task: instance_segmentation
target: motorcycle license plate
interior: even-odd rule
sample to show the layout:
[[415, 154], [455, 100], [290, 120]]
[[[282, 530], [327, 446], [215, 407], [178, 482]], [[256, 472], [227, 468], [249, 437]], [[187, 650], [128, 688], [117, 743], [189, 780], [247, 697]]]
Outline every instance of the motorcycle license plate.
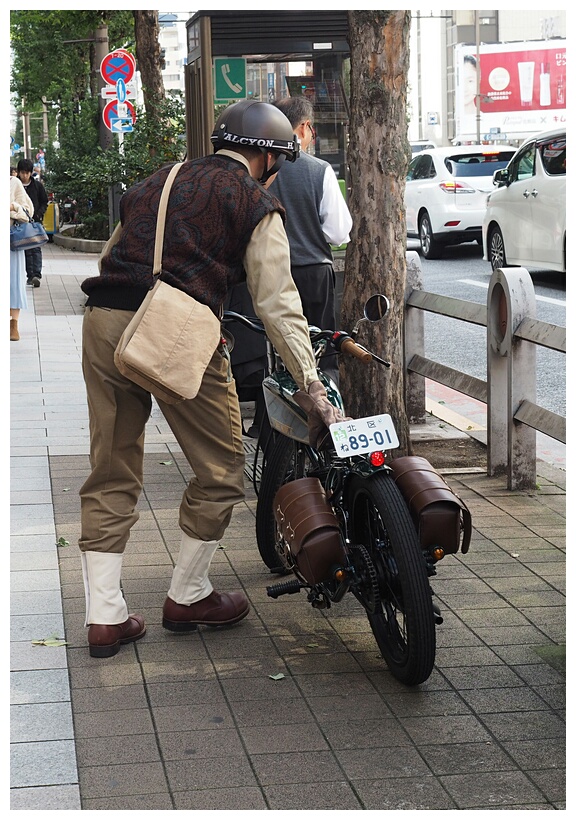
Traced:
[[331, 424], [329, 428], [338, 456], [345, 457], [381, 450], [389, 450], [399, 446], [399, 441], [390, 414], [380, 414], [374, 416], [340, 422]]

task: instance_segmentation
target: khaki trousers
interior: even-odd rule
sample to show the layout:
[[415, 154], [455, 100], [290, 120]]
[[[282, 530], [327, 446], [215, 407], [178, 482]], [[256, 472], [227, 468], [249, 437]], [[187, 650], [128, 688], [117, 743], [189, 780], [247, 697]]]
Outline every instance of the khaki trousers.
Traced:
[[[81, 533], [79, 544], [82, 551], [123, 553], [131, 528], [140, 516], [136, 509], [143, 482], [144, 434], [152, 403], [150, 394], [121, 375], [113, 362], [114, 350], [123, 331], [134, 314], [129, 311], [89, 307], [84, 315], [82, 365], [88, 400], [90, 427], [90, 475], [80, 490], [81, 508]], [[179, 514], [179, 526], [188, 536], [204, 541], [220, 540], [229, 523], [234, 505], [244, 498], [244, 455], [240, 412], [234, 381], [229, 381], [227, 360], [217, 349], [206, 371], [199, 393], [195, 399], [172, 405], [157, 401], [194, 474], [182, 497]]]

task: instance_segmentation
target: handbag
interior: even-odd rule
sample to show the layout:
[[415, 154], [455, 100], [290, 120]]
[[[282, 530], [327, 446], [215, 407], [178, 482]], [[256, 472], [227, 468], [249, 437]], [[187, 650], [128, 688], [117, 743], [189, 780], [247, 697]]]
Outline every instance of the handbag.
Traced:
[[313, 585], [324, 581], [332, 575], [335, 569], [346, 562], [346, 556], [343, 547], [337, 518], [327, 501], [325, 493], [320, 480], [315, 477], [307, 477], [288, 482], [281, 486], [274, 497], [274, 518], [294, 566], [294, 571], [308, 583]]
[[425, 458], [416, 456], [404, 456], [392, 460], [389, 465], [397, 485], [407, 503], [423, 549], [441, 548], [445, 554], [454, 554], [460, 549], [463, 554], [468, 552], [472, 531], [470, 511], [466, 504], [449, 486], [429, 462]]
[[15, 222], [10, 228], [10, 250], [14, 251], [23, 250], [28, 250], [39, 247], [48, 242], [48, 236], [43, 226], [40, 222], [35, 222], [29, 215], [27, 211], [25, 211], [28, 216], [28, 221], [20, 222]]
[[115, 350], [114, 359], [117, 368], [123, 375], [166, 403], [173, 404], [192, 399], [197, 395], [206, 369], [221, 339], [220, 321], [209, 307], [160, 279], [166, 210], [172, 182], [183, 163], [177, 163], [172, 168], [163, 188], [159, 206], [155, 239], [153, 274], [155, 283], [125, 329]]

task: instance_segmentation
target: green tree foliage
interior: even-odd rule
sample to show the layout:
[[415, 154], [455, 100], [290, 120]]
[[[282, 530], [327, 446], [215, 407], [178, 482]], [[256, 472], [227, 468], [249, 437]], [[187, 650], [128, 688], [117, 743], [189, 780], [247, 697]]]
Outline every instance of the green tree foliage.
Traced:
[[[182, 159], [185, 149], [185, 106], [181, 95], [173, 94], [160, 101], [153, 114], [137, 107], [137, 120], [133, 131], [122, 136], [122, 143], [117, 135], [108, 151], [101, 148], [99, 137], [100, 110], [98, 83], [93, 83], [95, 70], [93, 33], [100, 25], [108, 25], [109, 51], [122, 47], [134, 52], [134, 16], [130, 11], [11, 11], [11, 42], [13, 53], [11, 88], [17, 108], [25, 105], [28, 112], [41, 113], [43, 97], [47, 100], [50, 140], [49, 147], [34, 143], [33, 148], [44, 147], [46, 151], [46, 188], [58, 201], [75, 200], [79, 218], [83, 225], [81, 231], [86, 238], [106, 239], [109, 231], [109, 189], [116, 184], [123, 189], [146, 177], [162, 164]], [[51, 147], [56, 139], [58, 148]]]
[[158, 105], [157, 116], [153, 120], [137, 108], [137, 120], [133, 132], [124, 135], [121, 150], [118, 144], [105, 151], [98, 145], [98, 129], [90, 126], [98, 115], [97, 104], [85, 105], [66, 129], [60, 149], [56, 152], [46, 176], [46, 185], [59, 202], [69, 198], [75, 200], [79, 218], [83, 226], [80, 232], [87, 239], [107, 239], [109, 232], [109, 189], [118, 184], [123, 190], [148, 176], [163, 164], [181, 160], [185, 152], [185, 106], [181, 95], [169, 96]]
[[29, 106], [40, 107], [44, 96], [54, 106], [54, 110], [67, 110], [90, 96], [90, 82], [94, 44], [91, 40], [96, 28], [103, 24], [107, 25], [110, 49], [125, 47], [133, 51], [134, 43], [134, 26], [132, 13], [128, 11], [61, 11], [47, 10], [17, 11], [11, 10], [10, 15], [10, 31], [14, 62], [11, 81], [11, 90], [19, 102], [24, 98]]

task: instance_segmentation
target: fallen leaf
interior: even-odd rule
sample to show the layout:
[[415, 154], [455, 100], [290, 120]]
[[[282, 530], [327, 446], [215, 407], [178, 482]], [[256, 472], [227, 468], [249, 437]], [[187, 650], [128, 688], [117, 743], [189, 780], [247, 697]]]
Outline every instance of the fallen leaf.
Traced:
[[518, 558], [519, 556], [519, 554], [517, 553], [511, 553], [511, 557]]
[[272, 679], [273, 680], [280, 680], [286, 677], [285, 676], [283, 673], [279, 673], [275, 675], [269, 675], [268, 677]]
[[69, 488], [63, 488], [62, 492], [63, 490], [63, 492], [67, 492], [71, 489]]
[[61, 547], [68, 546], [69, 546], [70, 542], [63, 537], [60, 537], [57, 542], [56, 545]]
[[163, 465], [168, 466], [172, 464], [174, 462], [172, 461], [161, 461], [160, 464]]
[[310, 648], [314, 648], [319, 647], [319, 644], [315, 643], [310, 643], [306, 645], [306, 646]]
[[218, 549], [222, 549], [223, 550], [227, 549], [226, 545], [220, 544], [218, 548]]
[[52, 646], [62, 646], [67, 645], [67, 642], [63, 639], [54, 634], [47, 638], [34, 640], [32, 642], [33, 645]]

